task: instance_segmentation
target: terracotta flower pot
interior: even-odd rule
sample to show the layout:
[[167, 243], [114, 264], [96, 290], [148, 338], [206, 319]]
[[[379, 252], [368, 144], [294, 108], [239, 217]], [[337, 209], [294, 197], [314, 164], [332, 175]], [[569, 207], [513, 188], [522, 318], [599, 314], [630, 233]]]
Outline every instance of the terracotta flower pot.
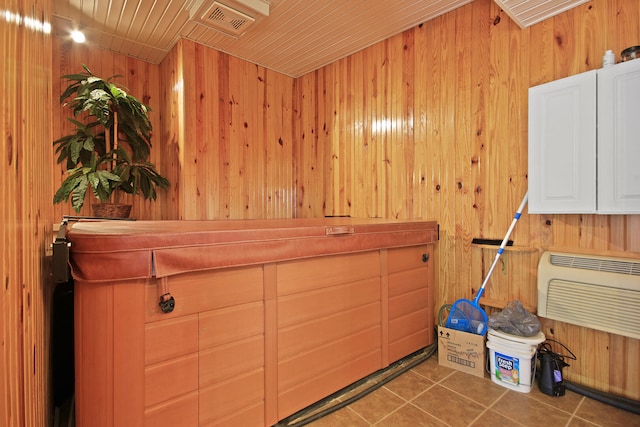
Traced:
[[99, 204], [92, 204], [93, 213], [95, 217], [104, 218], [129, 218], [129, 216], [131, 211], [132, 205], [128, 204], [97, 203]]

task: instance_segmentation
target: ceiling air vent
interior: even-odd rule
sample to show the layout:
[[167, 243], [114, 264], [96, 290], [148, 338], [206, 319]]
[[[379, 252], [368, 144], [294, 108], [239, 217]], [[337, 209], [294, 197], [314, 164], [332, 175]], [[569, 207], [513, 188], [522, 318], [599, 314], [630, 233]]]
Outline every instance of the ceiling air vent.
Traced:
[[244, 33], [249, 26], [255, 22], [254, 18], [219, 2], [215, 1], [208, 7], [202, 9], [196, 15], [194, 20], [199, 23], [211, 28], [222, 32], [229, 35], [238, 37]]

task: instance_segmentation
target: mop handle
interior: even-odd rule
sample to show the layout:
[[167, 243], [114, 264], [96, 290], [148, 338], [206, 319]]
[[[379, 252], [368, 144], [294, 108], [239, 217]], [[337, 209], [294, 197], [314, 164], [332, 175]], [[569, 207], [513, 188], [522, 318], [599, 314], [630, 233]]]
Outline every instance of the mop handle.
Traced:
[[499, 248], [492, 264], [474, 300], [475, 304], [477, 305], [483, 293], [487, 283], [501, 255], [504, 251], [507, 242], [516, 224], [519, 219], [526, 204], [528, 200], [528, 191], [524, 197], [517, 211], [514, 215], [513, 220]]

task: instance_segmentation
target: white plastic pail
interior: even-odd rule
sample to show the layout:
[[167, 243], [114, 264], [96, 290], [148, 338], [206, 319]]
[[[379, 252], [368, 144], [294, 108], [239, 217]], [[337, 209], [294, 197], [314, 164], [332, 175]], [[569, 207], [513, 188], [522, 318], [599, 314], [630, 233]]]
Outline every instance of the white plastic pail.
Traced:
[[489, 350], [491, 377], [492, 381], [500, 385], [520, 392], [527, 393], [531, 390], [535, 376], [536, 358], [537, 346], [545, 340], [545, 335], [541, 332], [532, 337], [525, 337], [513, 335], [492, 329], [488, 329], [486, 346]]

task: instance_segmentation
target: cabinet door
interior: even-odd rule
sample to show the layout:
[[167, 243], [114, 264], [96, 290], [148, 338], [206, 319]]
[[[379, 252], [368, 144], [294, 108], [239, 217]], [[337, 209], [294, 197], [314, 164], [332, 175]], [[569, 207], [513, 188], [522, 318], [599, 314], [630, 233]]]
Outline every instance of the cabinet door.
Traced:
[[434, 342], [434, 332], [433, 272], [433, 245], [402, 248], [389, 249], [387, 257], [388, 267], [388, 321], [389, 363], [394, 362]]
[[530, 213], [595, 213], [596, 207], [596, 70], [573, 76], [530, 88], [529, 93], [529, 163], [528, 168], [529, 194], [528, 209]]
[[640, 128], [638, 124], [640, 109], [640, 60], [634, 60], [599, 70], [598, 75], [598, 213], [640, 213]]

